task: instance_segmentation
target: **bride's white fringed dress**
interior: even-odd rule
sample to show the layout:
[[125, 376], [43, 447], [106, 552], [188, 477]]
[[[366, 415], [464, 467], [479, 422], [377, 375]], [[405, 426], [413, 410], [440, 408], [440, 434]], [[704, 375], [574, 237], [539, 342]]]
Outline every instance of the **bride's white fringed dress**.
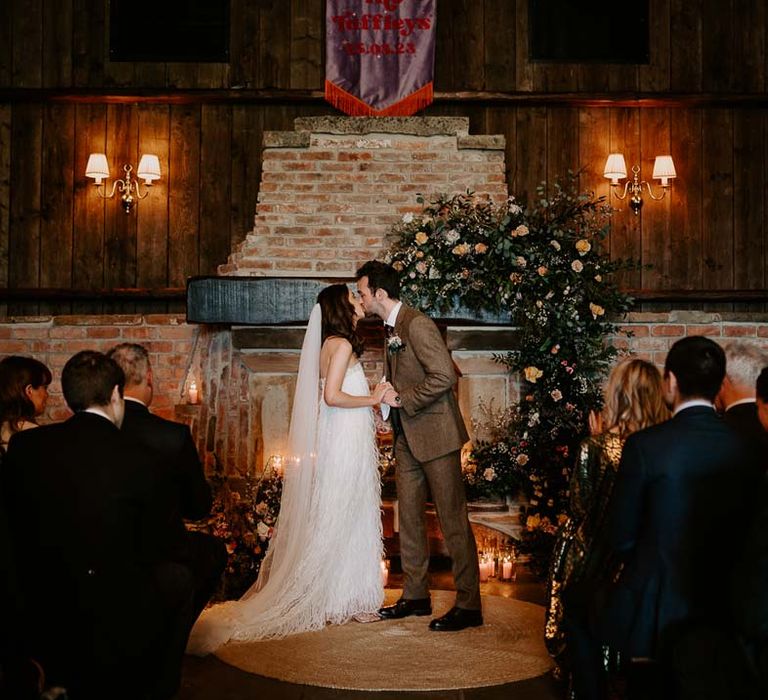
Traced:
[[[187, 651], [199, 655], [211, 653], [230, 640], [238, 642], [281, 637], [301, 632], [323, 629], [328, 623], [342, 624], [356, 615], [374, 612], [381, 606], [384, 596], [380, 565], [382, 554], [381, 493], [373, 413], [369, 407], [351, 409], [330, 407], [320, 397], [314, 454], [286, 467], [303, 471], [286, 480], [281, 511], [263, 573], [256, 584], [240, 600], [217, 605], [205, 611], [193, 628]], [[361, 365], [357, 363], [347, 370], [341, 390], [355, 396], [369, 395], [368, 383]], [[307, 493], [305, 502], [293, 492]]]

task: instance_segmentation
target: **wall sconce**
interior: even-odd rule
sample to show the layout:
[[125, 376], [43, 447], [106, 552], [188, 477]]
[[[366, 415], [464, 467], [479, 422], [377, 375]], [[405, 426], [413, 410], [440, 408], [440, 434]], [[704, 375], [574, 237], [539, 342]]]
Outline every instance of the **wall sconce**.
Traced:
[[110, 194], [105, 193], [102, 181], [110, 176], [108, 163], [106, 155], [102, 153], [90, 153], [85, 172], [86, 177], [94, 178], [98, 194], [103, 198], [113, 198], [118, 188], [121, 195], [121, 202], [126, 214], [131, 212], [136, 200], [145, 198], [153, 182], [161, 177], [158, 155], [148, 154], [142, 154], [136, 173], [138, 177], [144, 179], [145, 185], [144, 193], [140, 193], [140, 183], [138, 179], [132, 179], [131, 174], [134, 168], [129, 164], [123, 165], [124, 177], [114, 181]]
[[633, 178], [625, 183], [623, 193], [619, 194], [617, 190], [620, 186], [619, 180], [627, 177], [627, 170], [623, 153], [613, 153], [608, 156], [604, 170], [604, 176], [611, 180], [611, 186], [614, 190], [614, 194], [617, 198], [622, 200], [626, 198], [628, 193], [631, 195], [629, 205], [635, 215], [638, 215], [643, 204], [642, 193], [645, 185], [651, 198], [655, 200], [662, 200], [671, 186], [670, 180], [676, 177], [676, 173], [672, 157], [668, 155], [662, 155], [656, 156], [652, 178], [660, 180], [662, 191], [660, 196], [654, 195], [651, 184], [647, 181], [639, 179], [640, 167], [636, 165], [632, 167]]

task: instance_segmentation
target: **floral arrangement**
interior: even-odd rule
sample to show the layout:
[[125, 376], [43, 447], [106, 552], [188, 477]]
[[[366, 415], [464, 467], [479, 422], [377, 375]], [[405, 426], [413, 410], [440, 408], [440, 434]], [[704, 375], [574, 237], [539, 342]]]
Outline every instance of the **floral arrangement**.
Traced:
[[211, 481], [214, 494], [212, 512], [202, 528], [225, 541], [228, 553], [228, 561], [219, 589], [214, 596], [214, 602], [240, 598], [256, 579], [268, 547], [279, 511], [282, 492], [282, 477], [273, 456], [258, 479], [247, 473], [241, 487], [235, 489], [228, 478], [224, 477], [218, 461]]
[[469, 494], [511, 493], [521, 488], [528, 497], [521, 550], [529, 554], [534, 571], [545, 572], [557, 528], [567, 515], [569, 478], [578, 442], [586, 435], [588, 411], [602, 406], [601, 384], [618, 350], [606, 343], [606, 337], [618, 331], [612, 319], [629, 309], [631, 300], [617, 288], [611, 277], [616, 271], [636, 267], [631, 261], [611, 260], [601, 245], [609, 229], [610, 209], [601, 198], [578, 192], [575, 174], [570, 173], [565, 184], [555, 183], [549, 198], [540, 186], [537, 200], [526, 208], [511, 198], [501, 206], [470, 193], [451, 197], [443, 196], [425, 206], [421, 215], [406, 215], [393, 229], [394, 241], [385, 258], [406, 277], [402, 292], [404, 300], [423, 309], [446, 312], [460, 305], [472, 310], [503, 314], [520, 330], [518, 349], [496, 357], [521, 381], [521, 406], [506, 417], [491, 440], [476, 443], [464, 471]]

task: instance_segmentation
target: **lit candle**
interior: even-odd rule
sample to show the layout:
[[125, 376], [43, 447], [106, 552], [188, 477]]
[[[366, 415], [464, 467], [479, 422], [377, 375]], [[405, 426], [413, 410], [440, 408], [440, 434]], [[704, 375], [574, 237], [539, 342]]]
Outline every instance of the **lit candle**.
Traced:
[[512, 576], [512, 562], [505, 559], [502, 565], [502, 580], [510, 580]]
[[189, 404], [198, 404], [199, 394], [198, 389], [195, 381], [193, 380], [189, 384], [188, 394]]
[[479, 564], [480, 576], [480, 582], [487, 582], [490, 572], [490, 563], [485, 560], [481, 560]]
[[380, 563], [381, 569], [381, 573], [382, 585], [386, 587], [388, 582], [389, 568], [388, 568], [386, 560], [382, 560]]

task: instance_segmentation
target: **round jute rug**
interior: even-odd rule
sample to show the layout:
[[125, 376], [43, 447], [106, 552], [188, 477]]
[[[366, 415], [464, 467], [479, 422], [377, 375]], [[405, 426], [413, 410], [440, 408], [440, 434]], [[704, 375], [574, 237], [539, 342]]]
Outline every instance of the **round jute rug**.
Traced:
[[[483, 600], [485, 626], [452, 633], [431, 632], [428, 628], [429, 617], [416, 617], [363, 624], [354, 622], [339, 626], [330, 626], [322, 631], [296, 635], [279, 640], [230, 644], [219, 650], [216, 655], [225, 662], [247, 672], [293, 683], [343, 689], [420, 691], [470, 688], [499, 685], [539, 676], [547, 672], [552, 665], [542, 640], [544, 609], [537, 605], [495, 596], [485, 596]], [[439, 616], [451, 607], [455, 596], [454, 592], [432, 591], [433, 612]], [[399, 596], [401, 591], [387, 590], [387, 602], [392, 604]]]

